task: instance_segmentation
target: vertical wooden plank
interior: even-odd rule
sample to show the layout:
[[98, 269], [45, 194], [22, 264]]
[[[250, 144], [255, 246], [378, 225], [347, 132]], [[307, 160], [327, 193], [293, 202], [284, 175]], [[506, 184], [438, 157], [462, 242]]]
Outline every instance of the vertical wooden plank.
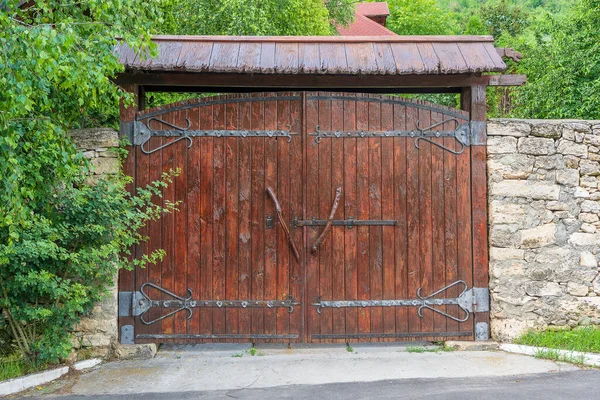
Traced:
[[[443, 167], [444, 171], [443, 175], [444, 183], [444, 236], [445, 258], [446, 268], [445, 285], [455, 282], [458, 278], [458, 263], [457, 258], [458, 254], [457, 227], [457, 170], [457, 156], [448, 152], [444, 153]], [[444, 145], [448, 148], [457, 151], [460, 147], [454, 138], [444, 138]], [[458, 322], [447, 318], [446, 325], [447, 332], [457, 332], [459, 328]], [[448, 297], [457, 297], [460, 293], [459, 288], [451, 288], [448, 292]], [[458, 312], [458, 307], [454, 306], [447, 306], [446, 311], [452, 315], [459, 315], [454, 313]], [[443, 129], [449, 129], [447, 125]]]
[[[175, 262], [174, 255], [176, 251], [175, 246], [175, 218], [174, 214], [167, 214], [162, 217], [162, 247], [166, 254], [163, 260], [161, 269], [162, 275], [161, 287], [171, 292], [175, 291], [174, 283], [175, 277]], [[162, 173], [168, 173], [175, 169], [176, 143], [165, 147], [162, 151]], [[160, 323], [162, 334], [174, 334], [174, 322], [175, 318], [170, 317], [163, 319]], [[175, 186], [173, 183], [162, 189], [163, 203], [168, 201], [175, 202]], [[174, 113], [169, 113], [162, 116], [165, 121], [172, 124], [178, 124]], [[171, 299], [168, 295], [161, 293], [160, 298], [164, 300]], [[171, 311], [162, 310], [163, 315]], [[164, 143], [174, 141], [165, 139]]]
[[[145, 187], [149, 182], [150, 167], [149, 162], [151, 155], [147, 155], [142, 152], [140, 146], [131, 146], [129, 152], [135, 152], [134, 159], [135, 157], [134, 180], [136, 189]], [[135, 268], [135, 290], [137, 291], [141, 285], [149, 281], [149, 270], [156, 266], [150, 265], [145, 268]], [[144, 254], [149, 254], [150, 248], [150, 240], [143, 242], [135, 246], [134, 253], [138, 257]], [[134, 334], [144, 334], [148, 333], [149, 326], [144, 324], [137, 318], [134, 328]], [[150, 237], [150, 225], [155, 221], [151, 221], [139, 233], [146, 237]], [[127, 163], [128, 156], [124, 165], [130, 167]], [[128, 170], [123, 172], [127, 174]]]
[[[346, 228], [342, 226], [333, 226], [330, 233], [332, 241], [331, 266], [331, 299], [343, 299], [345, 292], [344, 265], [345, 246], [344, 239]], [[331, 172], [331, 186], [332, 196], [335, 196], [335, 191], [338, 187], [342, 187], [342, 194], [336, 214], [335, 219], [344, 219], [345, 203], [344, 172], [344, 139], [332, 139]], [[334, 131], [343, 131], [344, 125], [344, 102], [341, 100], [333, 100], [331, 103], [331, 129]], [[341, 309], [332, 309], [332, 333], [337, 334], [345, 334], [345, 310]]]
[[[201, 286], [200, 299], [213, 299], [212, 285], [213, 279], [213, 211], [212, 207], [213, 203], [213, 143], [214, 139], [210, 137], [196, 139], [200, 142], [201, 194], [200, 219], [201, 227], [200, 280]], [[200, 315], [200, 334], [213, 334], [212, 309], [200, 308], [198, 311]], [[200, 108], [200, 119], [199, 124], [202, 129], [213, 129], [213, 105], [208, 105]]]
[[[318, 196], [319, 200], [318, 205], [318, 219], [325, 219], [329, 216], [333, 203], [335, 188], [332, 187], [332, 151], [333, 139], [322, 139], [319, 145]], [[332, 236], [330, 231], [322, 242], [316, 253], [319, 259], [319, 295], [326, 299], [332, 299], [332, 273], [331, 269], [332, 257]], [[319, 100], [319, 108], [318, 123], [321, 130], [331, 130], [331, 119], [332, 115], [331, 100]], [[332, 310], [330, 307], [322, 310], [319, 320], [321, 334], [331, 334], [333, 329]], [[329, 91], [319, 93], [324, 96], [330, 95]], [[323, 228], [319, 227], [319, 234]]]
[[[432, 223], [431, 212], [432, 198], [431, 193], [432, 182], [431, 153], [433, 145], [424, 141], [419, 141], [419, 191], [420, 255], [420, 274], [422, 293], [429, 295], [433, 292], [432, 261]], [[424, 310], [421, 325], [423, 332], [431, 332], [433, 329], [433, 316], [431, 311]], [[426, 127], [431, 125], [431, 112], [428, 110], [419, 109], [419, 121], [421, 127]]]
[[[213, 270], [212, 274], [213, 284], [213, 297], [210, 299], [219, 300], [224, 300], [226, 295], [225, 290], [225, 283], [226, 278], [225, 273], [225, 255], [226, 251], [225, 246], [225, 233], [226, 225], [225, 221], [228, 211], [225, 204], [226, 192], [225, 161], [225, 138], [215, 138], [213, 142], [213, 257]], [[225, 309], [213, 308], [213, 334], [225, 334]], [[213, 107], [213, 121], [214, 129], [225, 129], [225, 105], [216, 103]]]
[[[318, 102], [307, 98], [305, 104], [305, 132], [304, 136], [306, 141], [305, 154], [306, 188], [304, 212], [304, 219], [308, 219], [317, 216], [319, 210], [318, 206], [319, 162], [319, 146], [314, 137], [308, 136], [308, 133], [315, 132], [315, 128], [319, 123], [319, 106]], [[306, 269], [305, 304], [309, 304], [317, 300], [319, 293], [319, 260], [318, 256], [311, 253], [308, 249], [317, 238], [319, 233], [315, 227], [306, 227], [305, 229], [305, 257]], [[307, 341], [316, 342], [310, 335], [320, 333], [319, 320], [320, 316], [314, 307], [310, 306], [305, 308], [306, 322], [306, 327]]]
[[[252, 258], [251, 235], [251, 180], [252, 174], [251, 169], [252, 139], [248, 138], [239, 138], [239, 169], [238, 206], [239, 218], [238, 222], [239, 226], [239, 240], [238, 291], [239, 299], [253, 299], [251, 291], [252, 273], [251, 262]], [[239, 127], [243, 130], [249, 130], [251, 127], [251, 104], [248, 102], [242, 102], [239, 106]], [[239, 311], [239, 328], [238, 332], [241, 334], [251, 334], [251, 315], [252, 311], [247, 309], [243, 309]]]
[[[252, 300], [260, 300], [264, 299], [264, 279], [265, 233], [265, 215], [264, 211], [265, 205], [265, 139], [262, 137], [250, 138], [252, 142], [251, 171], [252, 171], [251, 186], [251, 217], [252, 269]], [[264, 129], [264, 101], [252, 102], [251, 109], [251, 130], [257, 130]], [[255, 334], [262, 334], [264, 330], [264, 313], [262, 309], [252, 309], [251, 331]], [[255, 97], [263, 97], [256, 94]]]
[[[288, 222], [291, 221], [291, 201], [289, 181], [289, 170], [291, 153], [289, 154], [290, 146], [285, 139], [278, 138], [276, 141], [277, 151], [277, 194], [280, 200], [284, 217]], [[277, 299], [285, 299], [290, 293], [289, 289], [290, 269], [290, 258], [295, 256], [291, 255], [289, 243], [279, 224], [276, 224], [277, 234], [277, 241], [276, 245], [277, 251], [276, 270], [276, 292], [275, 294]], [[290, 108], [290, 101], [278, 101], [276, 105], [277, 109], [276, 129], [291, 129]], [[287, 334], [289, 330], [290, 315], [286, 309], [280, 308], [276, 311], [277, 334]], [[282, 97], [288, 93], [282, 93]], [[273, 220], [277, 220], [276, 214]]]
[[[408, 178], [407, 167], [408, 151], [407, 146], [411, 146], [413, 141], [405, 138], [394, 138], [393, 155], [394, 175], [393, 179], [395, 183], [394, 192], [394, 217], [398, 222], [395, 228], [394, 245], [395, 267], [395, 275], [394, 279], [395, 287], [395, 295], [397, 299], [409, 298], [408, 285], [408, 273], [409, 269], [408, 252], [408, 219], [407, 192]], [[409, 332], [409, 326], [408, 309], [405, 307], [397, 307], [395, 315], [396, 319], [395, 328], [396, 332]], [[394, 115], [393, 123], [396, 130], [406, 130], [406, 106], [395, 104], [393, 109]]]
[[[471, 90], [471, 119], [474, 123], [474, 134], [478, 139], [478, 143], [471, 146], [471, 186], [472, 202], [473, 246], [473, 286], [487, 289], [489, 281], [488, 268], [487, 203], [486, 137], [485, 125], [486, 117], [486, 86], [473, 86]], [[489, 331], [489, 312], [475, 314], [475, 323], [486, 323]]]
[[[357, 218], [357, 138], [348, 138], [343, 140], [344, 146], [343, 162], [344, 176], [344, 218], [352, 217]], [[356, 300], [358, 288], [357, 265], [357, 228], [344, 230], [344, 262], [345, 294], [344, 298], [347, 300]], [[343, 109], [344, 113], [343, 123], [344, 125], [344, 131], [354, 131], [357, 129], [356, 110], [357, 105], [354, 94], [348, 94], [349, 101], [344, 101]], [[348, 334], [358, 334], [357, 317], [357, 310], [354, 308], [347, 308], [345, 312], [345, 332]]]
[[[420, 253], [421, 249], [420, 206], [420, 182], [419, 175], [421, 159], [421, 155], [420, 150], [416, 148], [414, 139], [406, 139], [406, 151], [407, 198], [406, 202], [407, 218], [407, 252], [408, 256], [407, 289], [407, 298], [411, 298], [415, 296], [417, 291], [421, 284], [420, 272], [421, 268], [421, 260]], [[409, 332], [421, 332], [421, 321], [415, 308], [411, 307], [408, 312]], [[419, 118], [418, 109], [412, 106], [407, 106], [406, 111], [406, 129], [412, 129]]]
[[[265, 229], [264, 278], [264, 295], [265, 299], [272, 300], [276, 298], [277, 294], [277, 261], [278, 257], [277, 240], [279, 233], [279, 228], [275, 222], [271, 229]], [[281, 201], [281, 195], [279, 192], [277, 176], [278, 172], [277, 147], [278, 140], [274, 138], [265, 138], [265, 180], [264, 185], [265, 189], [262, 193], [265, 199], [265, 215], [271, 216], [274, 222], [277, 221], [274, 203], [267, 198], [266, 188], [271, 186]], [[264, 129], [273, 130], [277, 128], [277, 101], [267, 101], [264, 106]], [[264, 310], [264, 334], [275, 334], [277, 330], [277, 311], [273, 308]], [[265, 95], [271, 97], [277, 96], [277, 93], [266, 93]]]
[[[356, 152], [357, 184], [357, 203], [358, 201], [357, 219], [369, 219], [369, 151], [368, 140], [358, 138]], [[358, 300], [367, 300], [371, 299], [370, 265], [369, 226], [360, 226], [356, 228], [358, 232], [357, 244], [357, 260]], [[356, 120], [357, 130], [367, 130], [369, 127], [368, 123], [369, 113], [368, 103], [366, 97], [361, 96], [357, 102], [356, 107]], [[358, 327], [359, 333], [371, 333], [371, 311], [368, 307], [358, 308]]]
[[[201, 215], [200, 211], [201, 195], [200, 154], [200, 140], [197, 138], [193, 141], [192, 146], [187, 152], [187, 195], [186, 199], [187, 205], [187, 224], [188, 228], [187, 245], [187, 283], [197, 300], [200, 293], [200, 257], [201, 235]], [[200, 316], [199, 310], [195, 309], [191, 320], [188, 321], [186, 333], [191, 334], [199, 334]], [[188, 109], [188, 117], [190, 120], [190, 129], [195, 130], [200, 129], [199, 112], [199, 108]]]
[[[162, 230], [163, 218], [156, 221], [150, 221], [148, 225], [148, 251], [152, 252], [159, 249], [164, 249], [162, 241]], [[148, 158], [149, 168], [149, 173], [148, 180], [151, 182], [161, 179], [162, 169], [162, 151], [158, 151], [144, 156]], [[162, 288], [162, 272], [163, 262], [159, 261], [154, 265], [148, 266], [148, 281]], [[151, 308], [145, 317], [146, 321], [154, 321], [162, 315], [162, 310], [157, 308]], [[160, 147], [166, 139], [159, 137], [150, 138], [147, 149], [154, 149]], [[152, 334], [157, 334], [161, 333], [161, 323], [147, 325], [147, 333]], [[163, 205], [163, 199], [158, 196], [153, 196], [153, 203]], [[136, 290], [139, 290], [141, 285], [145, 282], [137, 282], [137, 286]], [[159, 126], [152, 125], [151, 127], [159, 129]]]
[[[239, 232], [239, 209], [238, 205], [239, 197], [239, 148], [240, 142], [246, 138], [225, 138], [225, 205], [226, 209], [225, 222], [226, 241], [225, 274], [225, 298], [229, 300], [238, 299], [238, 293], [239, 261], [238, 254]], [[231, 308], [226, 310], [225, 321], [226, 327], [225, 332], [229, 334], [239, 334], [239, 309]], [[230, 103], [225, 106], [225, 128], [231, 130], [238, 129], [238, 103]]]
[[293, 228], [292, 221], [295, 216], [303, 218], [305, 173], [304, 168], [304, 148], [305, 133], [303, 129], [303, 107], [301, 101], [295, 100], [290, 102], [290, 127], [293, 133], [297, 133], [292, 139], [290, 143], [285, 145], [288, 151], [289, 165], [288, 171], [289, 179], [290, 205], [288, 217], [292, 238], [300, 253], [300, 260], [296, 260], [292, 253], [288, 251], [288, 259], [290, 264], [289, 279], [289, 292], [296, 302], [300, 303], [290, 315], [289, 334], [299, 334], [298, 341], [304, 341], [304, 313], [306, 301], [304, 297], [305, 274], [305, 265], [303, 261], [305, 247], [304, 242], [304, 228]]
[[[382, 215], [382, 171], [381, 138], [368, 138], [369, 154], [369, 180], [368, 192], [369, 200], [369, 220], [380, 220]], [[375, 300], [382, 299], [383, 291], [383, 271], [382, 226], [371, 226], [369, 229], [369, 252], [370, 286], [370, 299]], [[377, 131], [381, 130], [381, 104], [374, 102], [369, 102], [369, 131]], [[383, 330], [383, 310], [379, 307], [374, 307], [371, 311], [371, 333], [380, 334]], [[372, 95], [371, 97], [378, 97], [378, 95]], [[373, 341], [379, 341], [379, 339], [373, 339]]]
[[[446, 151], [436, 146], [431, 146], [431, 176], [432, 185], [431, 190], [432, 250], [432, 290], [437, 291], [445, 286], [445, 268], [446, 270], [444, 247], [444, 179], [443, 169], [444, 165], [443, 161]], [[433, 313], [433, 332], [444, 332], [446, 329], [446, 322], [447, 318], [437, 313]], [[440, 112], [431, 112], [431, 123], [432, 125], [443, 121], [444, 117]], [[443, 146], [444, 138], [434, 138], [433, 142]], [[437, 126], [434, 130], [441, 130], [444, 126]], [[447, 293], [442, 293], [441, 296], [447, 296]], [[440, 309], [445, 310], [445, 306]]]
[[[397, 190], [398, 181], [394, 179], [394, 138], [383, 138], [381, 146], [381, 218], [385, 220], [390, 220], [395, 219], [394, 214], [394, 194]], [[395, 227], [391, 226], [385, 226], [381, 228], [382, 234], [382, 297], [385, 299], [395, 299], [395, 280], [396, 274], [395, 270], [396, 266], [394, 261], [395, 253]], [[392, 104], [381, 104], [381, 130], [394, 130], [394, 112]], [[393, 333], [396, 331], [395, 324], [395, 309], [387, 307], [383, 309], [383, 333]]]
[[[173, 278], [174, 282], [173, 287], [174, 293], [180, 295], [186, 295], [188, 287], [187, 282], [187, 209], [188, 203], [186, 202], [187, 192], [187, 177], [188, 169], [186, 164], [187, 158], [187, 141], [183, 140], [171, 146], [174, 148], [174, 168], [179, 171], [179, 175], [175, 177], [173, 181], [174, 197], [175, 201], [179, 203], [178, 207], [179, 211], [174, 213], [174, 231]], [[187, 316], [185, 312], [180, 312], [174, 315], [174, 333], [181, 334], [186, 332]], [[179, 126], [185, 126], [185, 121], [187, 117], [187, 110], [182, 110], [173, 113], [175, 122]]]

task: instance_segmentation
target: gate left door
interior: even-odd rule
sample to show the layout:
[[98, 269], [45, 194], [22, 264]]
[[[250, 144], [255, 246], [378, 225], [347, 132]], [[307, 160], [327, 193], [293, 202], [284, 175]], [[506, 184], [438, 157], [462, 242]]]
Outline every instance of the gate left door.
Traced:
[[[274, 199], [279, 202], [284, 221], [290, 221], [290, 215], [302, 215], [303, 183], [302, 169], [301, 98], [296, 92], [212, 97], [141, 111], [136, 120], [129, 164], [134, 173], [136, 187], [142, 187], [161, 178], [162, 173], [177, 171], [172, 183], [163, 189], [158, 202], [177, 202], [179, 210], [149, 224], [143, 233], [150, 240], [134, 250], [138, 255], [161, 249], [167, 251], [164, 259], [155, 265], [120, 274], [120, 321], [122, 342], [185, 342], [259, 340], [293, 342], [303, 338], [303, 309], [302, 230], [292, 229], [289, 238], [279, 220]], [[295, 255], [290, 242], [295, 242], [299, 255]]]

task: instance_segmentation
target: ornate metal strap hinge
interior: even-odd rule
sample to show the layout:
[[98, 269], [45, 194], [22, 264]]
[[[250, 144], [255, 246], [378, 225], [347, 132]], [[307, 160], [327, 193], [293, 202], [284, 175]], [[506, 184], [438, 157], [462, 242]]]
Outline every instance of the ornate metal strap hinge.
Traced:
[[[132, 292], [123, 292], [119, 293], [119, 316], [139, 316], [142, 323], [149, 325], [157, 322], [173, 315], [181, 311], [188, 311], [187, 320], [192, 317], [194, 308], [276, 308], [286, 307], [290, 313], [294, 311], [294, 306], [299, 305], [292, 296], [288, 296], [286, 300], [192, 300], [193, 294], [191, 289], [187, 288], [187, 297], [178, 296], [171, 292], [163, 288], [151, 283], [145, 283], [140, 287], [140, 291]], [[174, 309], [174, 310], [155, 319], [149, 321], [145, 319], [145, 314], [152, 308]], [[166, 300], [152, 300], [145, 291], [147, 287], [153, 288], [173, 298]]]
[[[317, 307], [317, 312], [320, 313], [322, 308], [370, 307], [418, 307], [418, 315], [422, 318], [424, 309], [428, 309], [439, 314], [458, 322], [463, 322], [469, 319], [469, 313], [478, 312], [485, 312], [489, 311], [489, 292], [487, 288], [473, 288], [469, 289], [465, 281], [459, 280], [427, 296], [421, 296], [421, 288], [417, 289], [416, 298], [412, 299], [382, 300], [369, 300], [331, 301], [323, 300], [319, 297], [312, 305]], [[463, 286], [463, 290], [457, 298], [434, 298], [438, 295], [455, 286]], [[451, 315], [435, 307], [444, 305], [456, 305], [462, 311], [460, 316]]]
[[[140, 146], [141, 151], [145, 154], [151, 154], [184, 139], [188, 141], [188, 149], [192, 146], [194, 137], [214, 137], [218, 138], [237, 137], [263, 137], [274, 138], [281, 137], [286, 138], [289, 143], [294, 135], [298, 134], [290, 132], [291, 126], [288, 124], [288, 130], [190, 130], [191, 125], [191, 121], [186, 118], [186, 126], [178, 126], [158, 118], [153, 117], [135, 121], [130, 141], [133, 145]], [[146, 149], [145, 145], [151, 138], [156, 136], [177, 138], [167, 143], [153, 149]], [[154, 129], [149, 125], [154, 121], [171, 128], [166, 130], [158, 130]]]
[[[321, 131], [317, 125], [314, 133], [308, 134], [315, 137], [315, 142], [320, 144], [320, 140], [324, 138], [389, 138], [400, 137], [415, 138], [415, 147], [420, 148], [420, 141], [423, 140], [446, 151], [457, 155], [463, 153], [466, 147], [471, 146], [472, 142], [471, 137], [472, 123], [460, 123], [457, 118], [449, 118], [449, 119], [433, 124], [427, 127], [421, 127], [420, 121], [416, 121], [414, 130], [397, 130], [375, 131]], [[443, 138], [446, 137], [454, 138], [461, 146], [459, 150], [454, 150], [432, 140], [436, 138]], [[455, 123], [455, 129], [451, 130], [435, 130], [433, 129], [448, 123]]]

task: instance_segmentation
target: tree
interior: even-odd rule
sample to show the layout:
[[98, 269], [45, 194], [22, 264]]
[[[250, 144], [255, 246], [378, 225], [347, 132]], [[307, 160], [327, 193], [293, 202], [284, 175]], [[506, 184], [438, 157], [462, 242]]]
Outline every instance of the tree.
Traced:
[[553, 15], [548, 13], [542, 22], [537, 23], [528, 35], [522, 37], [519, 44], [525, 56], [517, 68], [517, 72], [528, 74], [528, 84], [514, 91], [513, 97], [517, 106], [514, 111], [514, 116], [532, 118], [567, 118], [600, 119], [600, 44], [600, 0], [578, 0], [568, 14]]
[[387, 21], [387, 27], [391, 30], [401, 35], [436, 35], [455, 34], [457, 30], [452, 14], [448, 11], [441, 9], [435, 0], [389, 0], [388, 4], [390, 11], [390, 15]]
[[[124, 94], [111, 80], [122, 68], [114, 51], [118, 36], [136, 50], [150, 45], [150, 27], [159, 11], [152, 2], [141, 0], [40, 0], [32, 2], [9, 0], [0, 3], [0, 292], [1, 326], [6, 326], [24, 356], [32, 363], [55, 362], [68, 354], [70, 347], [68, 334], [73, 325], [101, 296], [116, 266], [127, 264], [117, 256], [144, 239], [136, 232], [147, 220], [171, 209], [153, 206], [150, 200], [161, 184], [140, 192], [140, 196], [130, 196], [125, 186], [128, 179], [102, 180], [95, 187], [84, 181], [91, 165], [75, 149], [67, 133], [68, 128], [80, 126], [86, 110], [113, 113]], [[138, 263], [152, 262], [161, 256], [160, 252], [143, 257]]]
[[353, 17], [353, 7], [355, 0], [332, 0], [324, 2], [320, 0], [224, 0], [220, 1], [208, 0], [162, 0], [160, 6], [165, 16], [164, 23], [156, 28], [158, 33], [171, 34], [215, 35], [248, 35], [252, 36], [283, 35], [330, 35], [334, 33], [334, 24], [348, 24]]

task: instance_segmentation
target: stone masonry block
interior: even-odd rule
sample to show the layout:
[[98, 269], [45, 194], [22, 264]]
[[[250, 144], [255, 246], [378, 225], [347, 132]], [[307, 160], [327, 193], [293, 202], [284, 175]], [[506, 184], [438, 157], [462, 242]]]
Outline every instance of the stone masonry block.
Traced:
[[556, 236], [557, 228], [555, 224], [547, 224], [538, 227], [521, 231], [521, 239], [520, 243], [522, 248], [537, 248], [546, 246], [552, 244], [556, 243]]
[[488, 136], [508, 136], [521, 137], [528, 136], [532, 131], [531, 124], [525, 121], [521, 121], [500, 119], [490, 119], [487, 124], [487, 132]]
[[580, 144], [572, 142], [567, 140], [561, 139], [558, 144], [557, 152], [566, 155], [573, 155], [578, 157], [587, 158], [588, 152], [588, 146], [584, 144]]
[[556, 153], [554, 139], [544, 138], [529, 137], [525, 137], [518, 140], [518, 149], [519, 153], [523, 154], [538, 155], [550, 155]]
[[531, 135], [540, 137], [549, 138], [560, 138], [562, 134], [562, 130], [560, 125], [553, 123], [547, 123], [541, 122], [543, 123], [536, 123], [532, 125], [532, 130]]
[[507, 136], [492, 136], [488, 138], [487, 147], [489, 154], [513, 154], [517, 152], [517, 140], [515, 137]]
[[558, 185], [542, 182], [536, 182], [520, 180], [505, 180], [491, 185], [491, 196], [518, 197], [545, 200], [559, 200], [560, 186]]
[[93, 128], [91, 129], [78, 129], [69, 131], [69, 133], [78, 148], [88, 150], [100, 148], [104, 148], [119, 147], [118, 132], [109, 128]]

